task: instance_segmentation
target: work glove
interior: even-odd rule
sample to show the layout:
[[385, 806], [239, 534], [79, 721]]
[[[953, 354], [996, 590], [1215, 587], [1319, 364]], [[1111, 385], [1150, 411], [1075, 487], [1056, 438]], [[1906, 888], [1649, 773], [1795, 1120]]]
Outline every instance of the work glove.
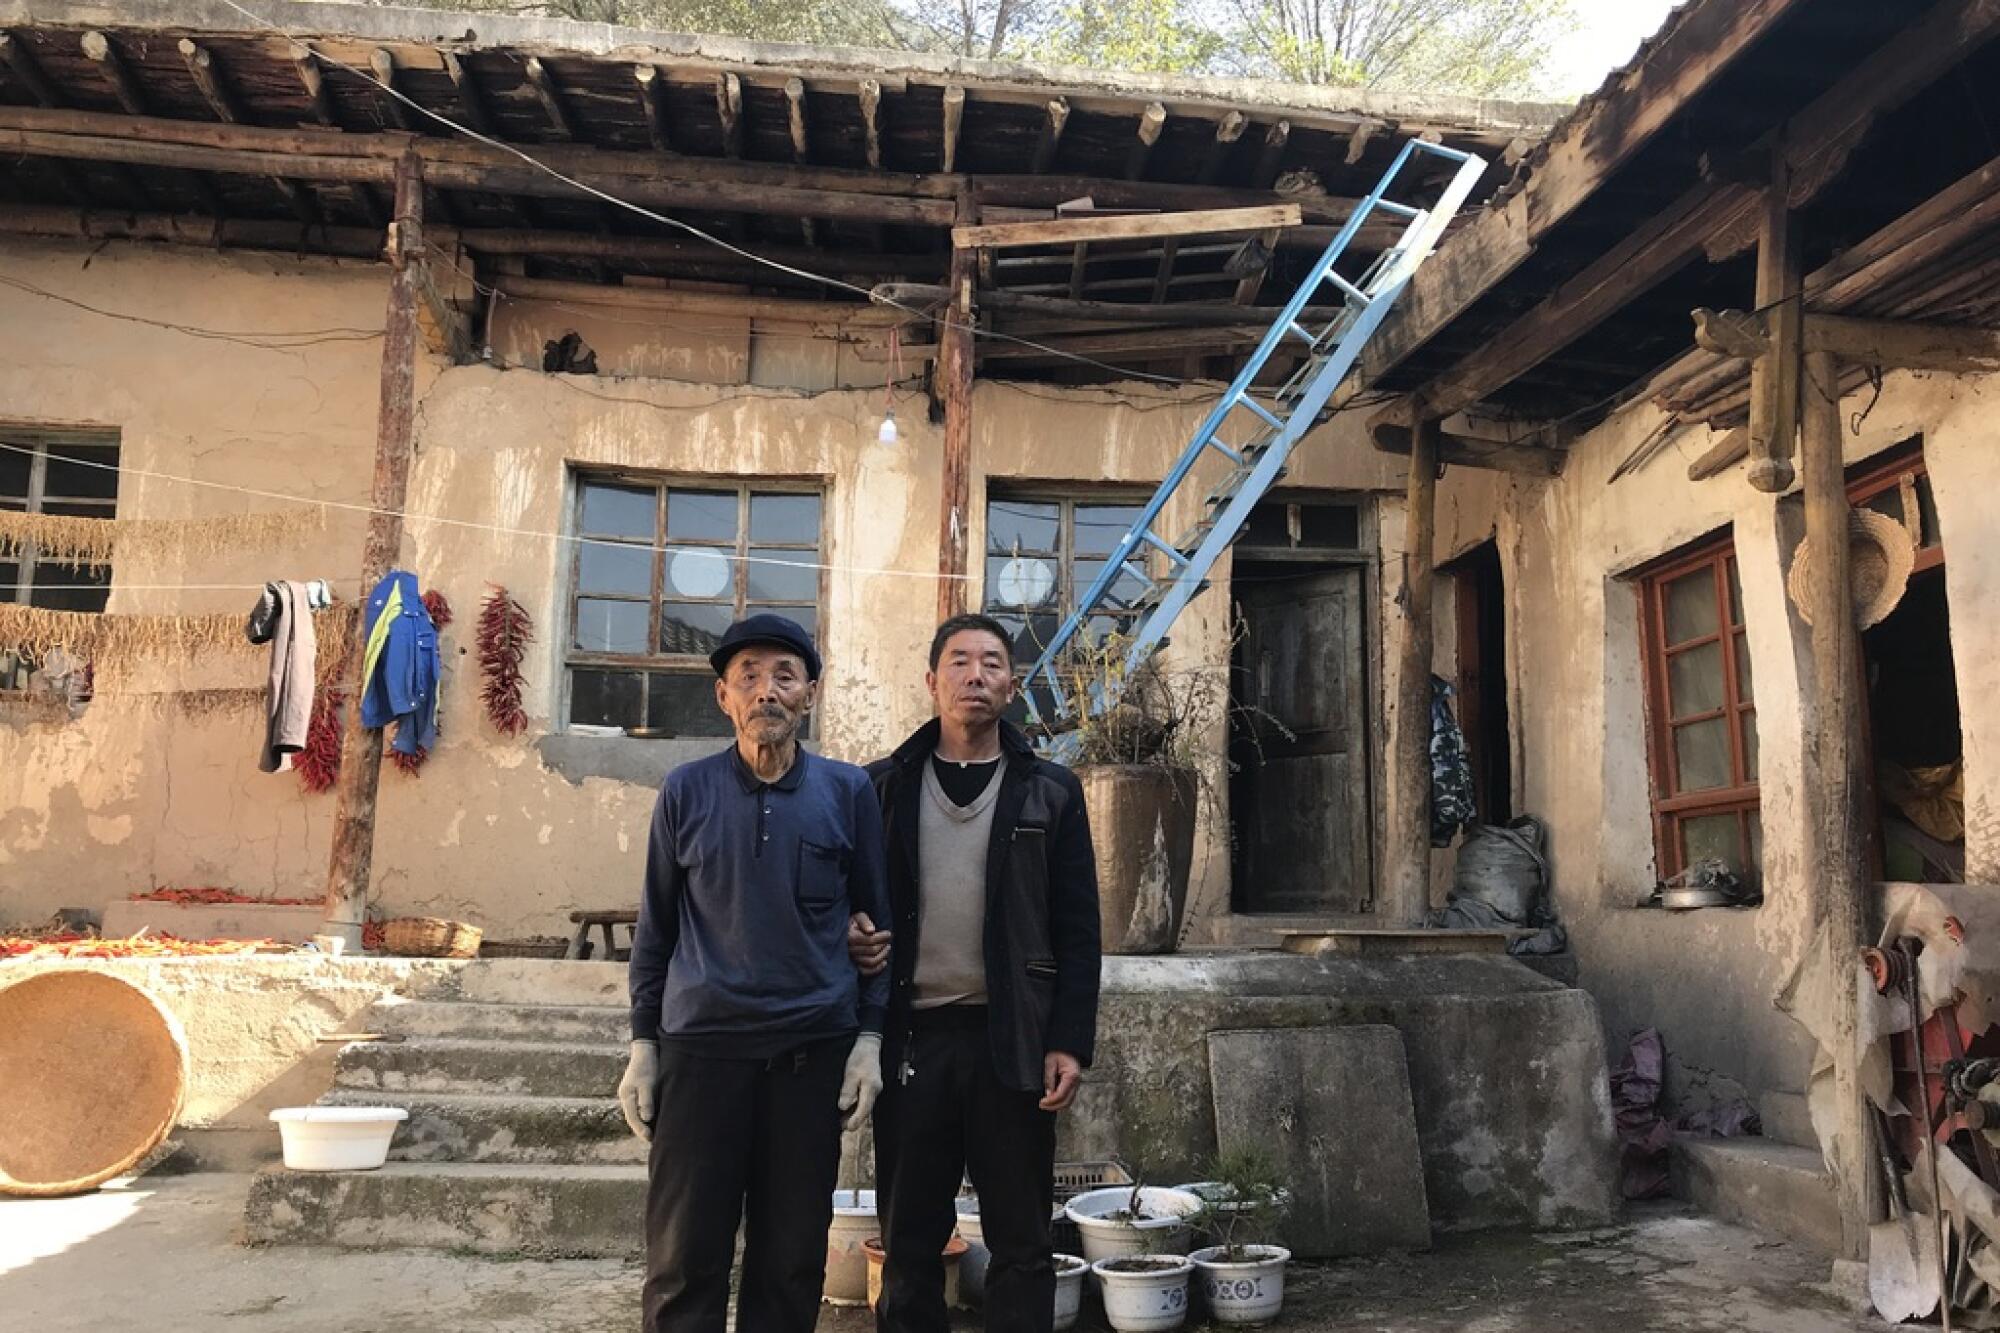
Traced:
[[843, 1126], [849, 1132], [856, 1132], [867, 1123], [874, 1104], [883, 1086], [880, 1053], [882, 1038], [878, 1033], [864, 1033], [858, 1036], [846, 1063], [838, 1105], [839, 1110], [847, 1113]]
[[627, 1067], [617, 1087], [617, 1097], [624, 1117], [632, 1132], [643, 1141], [651, 1143], [655, 1113], [655, 1093], [659, 1072], [658, 1042], [651, 1040], [634, 1040], [631, 1044], [631, 1052]]

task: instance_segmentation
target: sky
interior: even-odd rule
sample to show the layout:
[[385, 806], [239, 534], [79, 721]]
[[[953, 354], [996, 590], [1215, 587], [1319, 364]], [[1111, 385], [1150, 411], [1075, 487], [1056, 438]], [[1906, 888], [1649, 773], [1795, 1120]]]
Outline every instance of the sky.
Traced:
[[1658, 29], [1675, 5], [1674, 0], [1575, 0], [1581, 22], [1577, 31], [1551, 53], [1550, 90], [1562, 97], [1576, 97], [1594, 90], [1609, 72], [1629, 60], [1640, 43]]

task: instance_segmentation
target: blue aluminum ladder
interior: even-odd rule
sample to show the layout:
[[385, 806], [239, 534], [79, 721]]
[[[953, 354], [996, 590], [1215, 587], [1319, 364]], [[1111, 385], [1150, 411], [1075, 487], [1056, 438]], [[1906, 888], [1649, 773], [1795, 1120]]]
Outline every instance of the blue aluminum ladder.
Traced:
[[[1431, 253], [1486, 168], [1483, 158], [1438, 144], [1411, 139], [1324, 251], [1144, 508], [1107, 558], [1102, 570], [1022, 680], [1030, 725], [1051, 734], [1044, 746], [1057, 758], [1072, 757], [1080, 708], [1096, 714], [1118, 703], [1114, 692], [1147, 661], [1185, 607], [1205, 586], [1206, 574], [1237, 536], [1260, 499], [1281, 479], [1294, 446], [1312, 427], [1418, 267]], [[1140, 580], [1145, 590], [1117, 609], [1138, 616], [1121, 676], [1092, 688], [1088, 699], [1067, 697], [1060, 678], [1062, 663], [1093, 615], [1105, 610], [1113, 587], [1126, 575]], [[1203, 518], [1189, 531], [1170, 541], [1154, 526], [1211, 449], [1230, 462], [1230, 472], [1206, 495]], [[1387, 198], [1408, 163], [1423, 154], [1458, 164], [1436, 203], [1424, 210]], [[1355, 235], [1378, 212], [1406, 222], [1399, 239], [1352, 281], [1337, 269]], [[1281, 386], [1255, 397], [1251, 389], [1266, 363], [1293, 339], [1309, 350], [1302, 364]], [[1325, 329], [1309, 329], [1300, 321], [1324, 286], [1339, 297], [1340, 312]], [[1222, 439], [1223, 427], [1248, 416], [1251, 435], [1236, 444]], [[1045, 690], [1054, 716], [1045, 716], [1036, 696]]]

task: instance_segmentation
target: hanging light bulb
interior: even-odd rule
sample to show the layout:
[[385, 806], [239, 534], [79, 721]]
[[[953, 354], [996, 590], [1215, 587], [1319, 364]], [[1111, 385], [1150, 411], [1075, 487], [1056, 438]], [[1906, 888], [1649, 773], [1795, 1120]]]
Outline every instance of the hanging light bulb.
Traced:
[[890, 373], [884, 385], [885, 413], [878, 429], [877, 438], [878, 443], [885, 446], [896, 445], [900, 436], [894, 416], [893, 394], [895, 386], [901, 377], [901, 361], [899, 328], [893, 325], [889, 331], [889, 347]]
[[879, 444], [886, 445], [893, 445], [898, 442], [899, 434], [892, 409], [886, 411], [878, 429], [877, 439]]

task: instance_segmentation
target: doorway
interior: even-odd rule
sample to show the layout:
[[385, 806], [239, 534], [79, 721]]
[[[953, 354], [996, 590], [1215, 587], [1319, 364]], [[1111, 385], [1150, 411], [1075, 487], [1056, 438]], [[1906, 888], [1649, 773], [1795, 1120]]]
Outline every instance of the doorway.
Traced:
[[1365, 585], [1362, 565], [1265, 562], [1239, 557], [1232, 580], [1238, 623], [1232, 666], [1231, 795], [1235, 911], [1246, 913], [1365, 913], [1372, 907], [1365, 633]]
[[1506, 601], [1498, 543], [1490, 538], [1440, 570], [1451, 577], [1455, 607], [1457, 719], [1466, 741], [1473, 778], [1477, 817], [1481, 823], [1504, 824], [1513, 818], [1511, 783], [1511, 743], [1505, 663]]

